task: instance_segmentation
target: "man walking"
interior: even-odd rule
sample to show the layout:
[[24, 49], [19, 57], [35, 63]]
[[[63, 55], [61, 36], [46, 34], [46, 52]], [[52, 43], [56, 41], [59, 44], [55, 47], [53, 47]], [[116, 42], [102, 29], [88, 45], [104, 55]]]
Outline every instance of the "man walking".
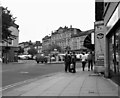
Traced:
[[92, 52], [90, 52], [87, 59], [88, 61], [88, 71], [90, 71], [90, 66], [92, 71], [93, 69], [93, 56]]
[[73, 64], [73, 67], [71, 71], [73, 71], [73, 73], [76, 73], [76, 56], [74, 51], [73, 54], [71, 56], [71, 64]]
[[70, 70], [71, 58], [69, 51], [68, 51], [65, 56], [64, 60], [65, 64], [65, 72], [69, 71], [70, 73]]

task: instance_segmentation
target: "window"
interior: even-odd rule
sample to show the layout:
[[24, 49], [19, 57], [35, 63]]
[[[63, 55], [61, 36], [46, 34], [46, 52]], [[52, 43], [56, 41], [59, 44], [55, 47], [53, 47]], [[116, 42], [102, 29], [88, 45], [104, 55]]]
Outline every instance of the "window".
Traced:
[[13, 43], [12, 39], [11, 41], [10, 39], [8, 43], [10, 44], [8, 45], [10, 45], [14, 44]]
[[109, 60], [110, 70], [111, 70], [115, 73], [116, 73], [120, 72], [120, 63], [119, 65], [120, 61], [120, 30], [119, 30], [113, 34], [109, 39], [109, 54], [108, 58], [109, 56]]

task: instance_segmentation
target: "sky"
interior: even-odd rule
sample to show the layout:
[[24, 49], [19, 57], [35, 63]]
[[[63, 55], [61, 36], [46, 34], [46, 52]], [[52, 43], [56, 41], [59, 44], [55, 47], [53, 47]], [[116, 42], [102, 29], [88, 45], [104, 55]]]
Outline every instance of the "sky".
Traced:
[[19, 43], [21, 42], [25, 42], [30, 40], [33, 42], [37, 41], [41, 41], [42, 43], [42, 38], [43, 38], [47, 35], [51, 35], [51, 32], [57, 30], [60, 26], [63, 27], [65, 26], [70, 27], [71, 24], [73, 28], [77, 28], [83, 31], [94, 29], [95, 15], [95, 0], [1, 0], [1, 2], [0, 3], [3, 5], [1, 6], [8, 7], [8, 10], [10, 10], [13, 17], [17, 17], [16, 20], [16, 22], [19, 26]]

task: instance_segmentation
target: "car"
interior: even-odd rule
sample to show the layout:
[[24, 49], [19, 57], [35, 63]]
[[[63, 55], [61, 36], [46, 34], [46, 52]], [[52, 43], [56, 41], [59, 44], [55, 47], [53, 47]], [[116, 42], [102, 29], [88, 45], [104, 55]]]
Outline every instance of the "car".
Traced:
[[0, 58], [0, 62], [2, 63], [2, 58]]
[[48, 57], [47, 57], [43, 55], [37, 54], [35, 59], [37, 63], [41, 62], [42, 63], [47, 63], [48, 61]]
[[27, 60], [32, 58], [32, 56], [31, 55], [27, 55], [23, 54], [25, 55], [18, 55], [18, 58], [23, 60]]

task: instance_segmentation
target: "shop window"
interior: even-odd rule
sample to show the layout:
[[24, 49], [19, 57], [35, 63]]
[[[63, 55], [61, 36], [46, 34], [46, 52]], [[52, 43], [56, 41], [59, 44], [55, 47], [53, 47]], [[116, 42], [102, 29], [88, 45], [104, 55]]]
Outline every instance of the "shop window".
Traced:
[[114, 72], [114, 36], [112, 36], [109, 40], [109, 58], [110, 70]]
[[109, 39], [109, 60], [110, 70], [111, 70], [115, 73], [120, 73], [120, 29], [116, 31]]
[[117, 31], [115, 37], [116, 35], [116, 65], [117, 69], [116, 67], [117, 70], [116, 70], [119, 74], [120, 70], [120, 30]]

